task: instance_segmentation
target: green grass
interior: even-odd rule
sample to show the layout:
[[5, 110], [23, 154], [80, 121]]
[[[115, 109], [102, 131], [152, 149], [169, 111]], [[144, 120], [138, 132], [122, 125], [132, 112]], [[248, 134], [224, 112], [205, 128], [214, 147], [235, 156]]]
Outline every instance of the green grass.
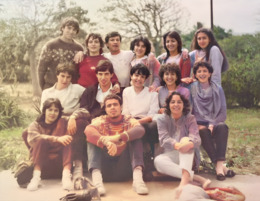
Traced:
[[250, 173], [260, 175], [260, 131], [260, 125], [259, 127], [260, 119], [260, 109], [244, 109], [240, 108], [238, 109], [232, 109], [228, 110], [227, 120], [226, 122], [229, 127], [229, 137], [227, 155], [227, 163], [229, 166], [233, 166], [233, 168], [237, 172], [241, 174], [245, 174]]

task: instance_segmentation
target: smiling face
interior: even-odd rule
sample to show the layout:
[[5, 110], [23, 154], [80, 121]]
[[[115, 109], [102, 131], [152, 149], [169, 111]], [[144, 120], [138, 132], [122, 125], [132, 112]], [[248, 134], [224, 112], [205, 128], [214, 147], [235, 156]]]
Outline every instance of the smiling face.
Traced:
[[184, 104], [180, 96], [178, 95], [173, 95], [171, 100], [169, 104], [170, 112], [171, 110], [171, 115], [175, 118], [177, 117], [178, 118], [182, 115]]
[[166, 47], [171, 54], [178, 54], [178, 48], [177, 50], [178, 46], [178, 41], [174, 38], [172, 38], [168, 36], [166, 38]]
[[137, 89], [143, 89], [145, 80], [146, 80], [146, 76], [141, 74], [135, 73], [131, 76], [131, 82], [134, 88]]
[[70, 41], [77, 35], [77, 31], [78, 31], [75, 27], [70, 25], [71, 26], [66, 26], [63, 28], [62, 29], [62, 34], [61, 38], [65, 41]]
[[200, 83], [209, 83], [209, 82], [211, 75], [211, 74], [208, 69], [204, 66], [200, 66], [196, 72], [195, 76], [198, 80]]
[[141, 58], [144, 57], [146, 51], [146, 47], [144, 43], [145, 42], [140, 41], [136, 43], [134, 47], [134, 51], [137, 58]]
[[110, 118], [115, 120], [120, 118], [121, 116], [121, 106], [118, 100], [114, 99], [108, 99], [107, 101], [106, 99], [105, 105], [105, 109], [106, 113], [108, 116]]
[[201, 49], [203, 49], [207, 48], [208, 44], [209, 46], [210, 40], [207, 34], [206, 34], [202, 32], [201, 32], [197, 34], [197, 39], [198, 45], [199, 45]]
[[67, 72], [60, 72], [58, 76], [57, 74], [57, 86], [56, 86], [58, 90], [60, 90], [68, 87], [71, 82], [72, 76]]
[[47, 124], [51, 124], [56, 121], [59, 115], [59, 111], [60, 112], [58, 108], [54, 106], [56, 105], [52, 104], [51, 107], [47, 108], [45, 112], [45, 123]]
[[174, 72], [172, 72], [166, 71], [163, 76], [163, 79], [167, 86], [171, 86], [176, 85], [177, 77], [176, 73]]
[[108, 48], [112, 55], [113, 54], [118, 54], [120, 51], [120, 43], [121, 45], [120, 37], [118, 36], [114, 36], [116, 37], [110, 37], [108, 41], [108, 43], [106, 43], [106, 44]]
[[111, 79], [113, 75], [113, 74], [110, 73], [109, 70], [105, 70], [107, 71], [98, 71], [96, 75], [100, 86], [101, 88], [101, 89], [110, 87], [111, 83]]
[[94, 56], [99, 55], [101, 46], [99, 39], [97, 38], [94, 39], [93, 37], [90, 37], [88, 41], [87, 48], [89, 51], [90, 56]]

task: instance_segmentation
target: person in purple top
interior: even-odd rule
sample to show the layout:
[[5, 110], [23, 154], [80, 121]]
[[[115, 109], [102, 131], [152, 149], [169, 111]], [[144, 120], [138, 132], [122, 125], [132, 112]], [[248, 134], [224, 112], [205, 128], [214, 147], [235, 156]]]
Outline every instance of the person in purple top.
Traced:
[[165, 109], [165, 101], [168, 96], [173, 92], [176, 91], [183, 95], [185, 98], [189, 100], [190, 96], [190, 93], [188, 89], [184, 87], [180, 86], [181, 80], [181, 73], [180, 69], [178, 65], [174, 63], [171, 63], [167, 64], [163, 64], [160, 69], [159, 74], [159, 75], [161, 79], [161, 83], [162, 87], [159, 89], [158, 94], [160, 110], [159, 111], [160, 114], [164, 113]]
[[193, 83], [191, 86], [192, 114], [196, 117], [196, 120], [199, 127], [199, 131], [202, 142], [202, 145], [205, 150], [213, 163], [216, 165], [216, 169], [217, 179], [222, 181], [227, 177], [231, 177], [235, 176], [234, 171], [228, 169], [224, 164], [227, 144], [228, 134], [228, 127], [225, 123], [226, 117], [226, 104], [225, 95], [222, 87], [210, 79], [213, 73], [213, 67], [209, 63], [202, 61], [195, 63], [193, 70], [195, 77], [198, 81]]
[[193, 180], [199, 182], [204, 189], [209, 185], [211, 181], [204, 178], [200, 176], [194, 174], [192, 167], [194, 155], [194, 149], [200, 146], [201, 141], [198, 128], [195, 117], [190, 114], [190, 105], [188, 100], [184, 96], [177, 92], [173, 92], [166, 100], [166, 109], [164, 113], [157, 120], [158, 129], [160, 146], [163, 147], [163, 153], [155, 157], [154, 162], [156, 169], [161, 173], [174, 177], [181, 178], [181, 181], [177, 189], [176, 194], [176, 198], [178, 198], [181, 192], [183, 187]]

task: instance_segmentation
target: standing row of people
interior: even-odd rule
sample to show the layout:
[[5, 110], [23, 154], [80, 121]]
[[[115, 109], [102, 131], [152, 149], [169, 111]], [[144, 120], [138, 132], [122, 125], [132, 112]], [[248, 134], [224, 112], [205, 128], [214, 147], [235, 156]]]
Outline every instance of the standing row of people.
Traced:
[[[105, 180], [119, 180], [126, 177], [127, 171], [133, 173], [133, 188], [139, 194], [147, 194], [148, 190], [142, 178], [143, 164], [143, 144], [149, 144], [154, 154], [154, 144], [160, 142], [160, 146], [164, 148], [164, 152], [155, 158], [155, 167], [159, 172], [181, 178], [178, 193], [191, 180], [197, 180], [204, 188], [211, 182], [192, 173], [192, 162], [201, 142], [212, 162], [216, 164], [217, 179], [222, 180], [226, 177], [232, 177], [236, 174], [224, 166], [228, 134], [228, 126], [224, 123], [226, 116], [226, 105], [224, 93], [221, 87], [221, 72], [227, 70], [228, 64], [225, 56], [210, 30], [202, 28], [196, 32], [192, 43], [194, 51], [189, 54], [183, 49], [180, 35], [174, 31], [166, 33], [163, 37], [166, 52], [157, 58], [151, 51], [151, 44], [147, 38], [140, 36], [133, 40], [130, 47], [131, 51], [124, 51], [120, 49], [121, 35], [117, 32], [108, 33], [104, 41], [110, 52], [102, 55], [104, 43], [100, 35], [92, 33], [86, 39], [86, 55], [83, 54], [83, 47], [73, 39], [79, 29], [77, 21], [73, 18], [67, 18], [62, 24], [61, 29], [62, 33], [59, 38], [47, 43], [44, 47], [39, 62], [39, 77], [40, 85], [43, 90], [42, 101], [42, 116], [41, 120], [49, 132], [41, 133], [41, 123], [39, 127], [38, 134], [42, 134], [52, 146], [60, 144], [72, 147], [70, 152], [74, 163], [73, 179], [82, 175], [82, 155], [84, 146], [82, 142], [87, 140], [88, 168], [92, 175], [93, 182], [98, 188], [100, 194], [105, 194], [102, 174]], [[63, 107], [64, 111], [71, 110], [64, 113], [66, 132], [62, 132], [62, 136], [71, 136], [62, 141], [57, 137], [47, 137], [55, 134]], [[39, 187], [41, 164], [36, 166], [33, 178], [28, 186], [28, 190], [35, 190]], [[27, 133], [32, 152], [40, 152], [29, 139], [33, 138], [37, 141], [38, 137], [34, 138], [36, 131], [31, 132], [31, 126], [29, 126]], [[70, 62], [74, 59], [78, 66], [72, 70], [72, 66], [66, 65], [62, 70], [61, 63]], [[47, 120], [49, 107], [59, 115], [50, 115], [54, 119], [50, 124]], [[69, 178], [67, 169], [72, 168], [64, 165], [64, 178]], [[64, 188], [69, 189], [69, 179], [63, 179]], [[35, 161], [40, 160], [38, 154], [31, 154]], [[123, 169], [126, 161], [131, 161], [131, 165]], [[60, 100], [62, 107], [55, 106]], [[111, 164], [113, 168], [109, 170], [107, 164]], [[123, 99], [123, 106], [121, 106], [121, 100], [120, 95]], [[54, 159], [50, 156], [45, 159]]]

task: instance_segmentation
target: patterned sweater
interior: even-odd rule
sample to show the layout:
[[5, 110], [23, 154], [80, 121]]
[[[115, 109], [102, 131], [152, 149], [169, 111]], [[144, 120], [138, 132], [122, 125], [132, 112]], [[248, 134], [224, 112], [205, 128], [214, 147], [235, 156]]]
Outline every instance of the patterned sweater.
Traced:
[[[42, 90], [50, 87], [54, 85], [57, 80], [56, 73], [56, 68], [59, 63], [69, 62], [73, 62], [73, 59], [75, 55], [78, 51], [83, 51], [83, 46], [79, 44], [79, 43], [75, 41], [72, 43], [67, 43], [63, 41], [59, 38], [57, 38], [48, 42], [43, 46], [41, 54], [39, 59], [38, 68], [39, 83]], [[74, 84], [76, 82], [77, 76], [73, 79]]]

